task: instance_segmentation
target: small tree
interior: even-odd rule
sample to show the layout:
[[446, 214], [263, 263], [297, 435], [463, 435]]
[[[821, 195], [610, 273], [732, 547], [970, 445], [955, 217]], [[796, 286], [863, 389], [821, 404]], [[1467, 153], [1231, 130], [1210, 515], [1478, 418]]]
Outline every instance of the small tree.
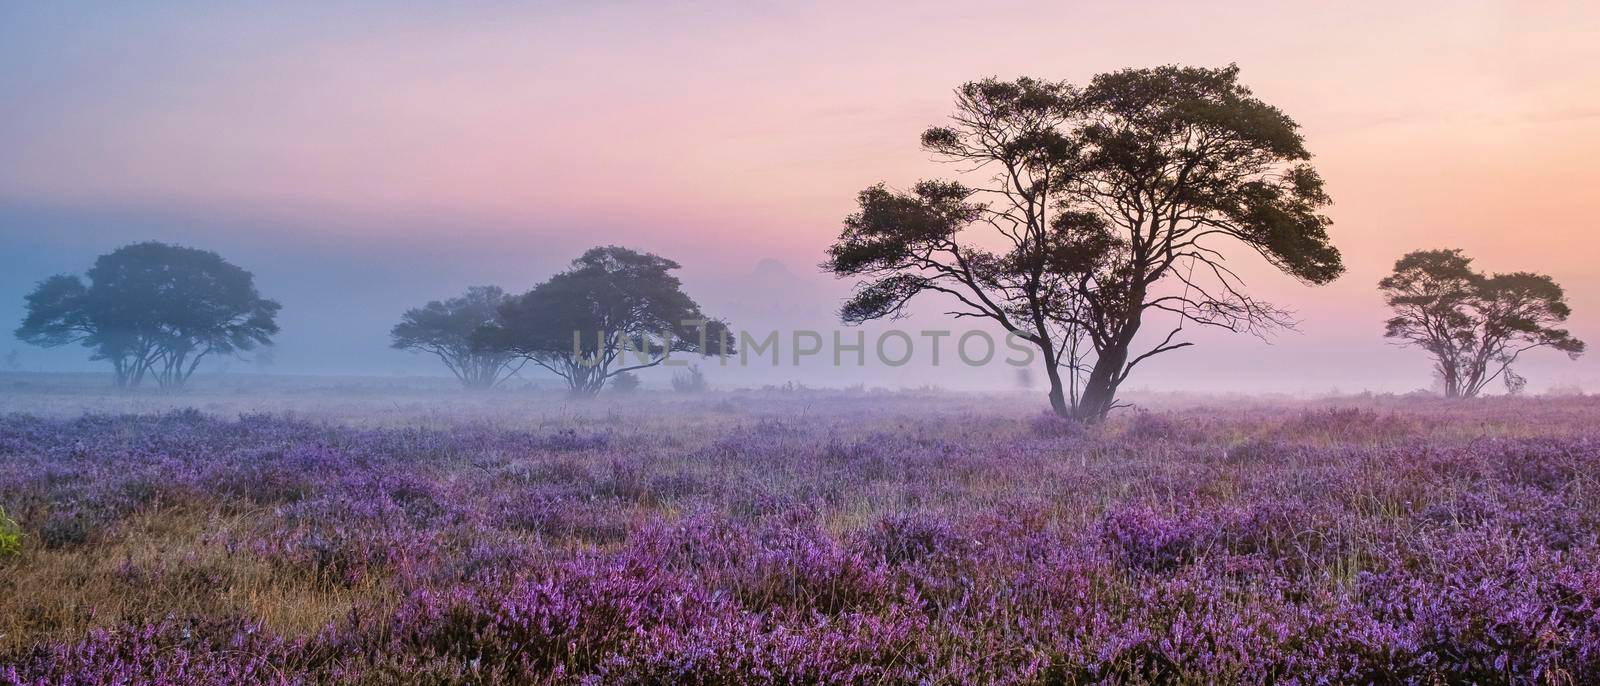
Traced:
[[213, 355], [233, 354], [270, 344], [278, 329], [274, 319], [281, 305], [258, 295], [250, 272], [233, 265], [214, 252], [153, 242], [132, 244], [99, 257], [87, 273], [88, 284], [76, 276], [60, 275], [44, 280], [26, 298], [27, 316], [15, 333], [23, 341], [47, 347], [78, 343], [94, 351], [92, 359], [111, 361], [118, 387], [138, 387], [148, 375], [164, 389], [182, 388], [203, 359]]
[[1422, 348], [1434, 356], [1435, 370], [1447, 397], [1475, 397], [1490, 383], [1501, 378], [1511, 394], [1521, 391], [1527, 381], [1511, 368], [1523, 352], [1544, 346], [1564, 352], [1574, 359], [1583, 353], [1585, 344], [1558, 326], [1570, 316], [1563, 289], [1548, 276], [1526, 272], [1486, 275], [1472, 269], [1472, 261], [1459, 249], [1413, 251], [1396, 262], [1393, 272], [1378, 284], [1394, 315], [1386, 324], [1385, 336]]
[[508, 299], [500, 288], [493, 286], [470, 287], [464, 295], [444, 301], [432, 301], [421, 307], [407, 310], [391, 332], [393, 348], [435, 355], [465, 387], [472, 389], [486, 389], [495, 387], [515, 374], [521, 366], [521, 358], [504, 351], [483, 349], [475, 344], [473, 337], [480, 328], [497, 322], [498, 310]]
[[520, 356], [564, 379], [574, 394], [591, 395], [599, 392], [609, 379], [620, 374], [661, 364], [674, 352], [713, 354], [732, 351], [733, 340], [724, 322], [708, 318], [682, 290], [680, 281], [669, 272], [680, 267], [676, 262], [654, 255], [614, 246], [592, 248], [574, 261], [569, 269], [500, 306], [498, 323], [482, 328], [476, 340], [487, 349]]

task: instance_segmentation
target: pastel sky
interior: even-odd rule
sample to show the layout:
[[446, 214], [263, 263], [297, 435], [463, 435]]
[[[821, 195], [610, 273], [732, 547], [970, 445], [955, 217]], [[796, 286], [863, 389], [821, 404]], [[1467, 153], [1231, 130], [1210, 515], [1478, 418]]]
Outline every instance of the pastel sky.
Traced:
[[[30, 3], [0, 3], [0, 320], [15, 322], [28, 287], [54, 272], [81, 272], [98, 253], [150, 237], [212, 248], [256, 273], [260, 288], [285, 303], [277, 372], [430, 372], [424, 360], [384, 349], [387, 328], [403, 308], [483, 282], [523, 291], [590, 245], [622, 242], [682, 261], [685, 283], [708, 308], [762, 320], [823, 321], [845, 287], [815, 272], [857, 190], [881, 180], [898, 186], [952, 171], [916, 148], [917, 133], [948, 115], [952, 87], [988, 75], [1083, 80], [1127, 66], [1240, 64], [1244, 82], [1299, 121], [1336, 203], [1330, 212], [1350, 273], [1332, 286], [1306, 288], [1253, 264], [1244, 267], [1257, 291], [1299, 314], [1301, 328], [1271, 341], [1203, 336], [1203, 345], [1141, 370], [1133, 386], [1196, 390], [1407, 390], [1429, 384], [1425, 360], [1381, 341], [1382, 307], [1373, 285], [1402, 252], [1423, 247], [1464, 247], [1487, 271], [1542, 270], [1568, 287], [1578, 336], [1600, 342], [1600, 270], [1593, 268], [1600, 203], [1600, 6], [1584, 2], [1106, 3], [829, 3], [422, 3]], [[1524, 367], [1535, 388], [1575, 382], [1600, 391], [1600, 356], [1574, 362], [1546, 353]], [[90, 369], [77, 351], [39, 351], [12, 341], [29, 369]], [[867, 382], [909, 380], [904, 371], [864, 370]]]

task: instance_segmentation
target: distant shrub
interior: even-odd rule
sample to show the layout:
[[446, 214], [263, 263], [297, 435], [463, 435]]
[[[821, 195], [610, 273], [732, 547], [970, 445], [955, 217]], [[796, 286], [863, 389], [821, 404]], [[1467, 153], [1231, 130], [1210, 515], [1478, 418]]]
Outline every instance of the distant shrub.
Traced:
[[1565, 398], [1582, 397], [1585, 393], [1580, 385], [1571, 383], [1552, 385], [1542, 394], [1547, 397], [1560, 398]]
[[4, 509], [0, 507], [0, 558], [20, 554], [22, 546], [22, 533], [19, 525], [8, 517]]
[[641, 382], [638, 376], [630, 372], [622, 372], [614, 377], [610, 382], [610, 386], [614, 392], [623, 394], [635, 392], [640, 388]]
[[674, 374], [671, 380], [673, 390], [680, 393], [699, 393], [708, 390], [708, 385], [703, 373], [697, 365], [691, 365], [683, 371]]
[[768, 384], [763, 386], [761, 390], [765, 393], [771, 394], [776, 393], [801, 393], [813, 390], [804, 384], [790, 380], [781, 385], [776, 385]]

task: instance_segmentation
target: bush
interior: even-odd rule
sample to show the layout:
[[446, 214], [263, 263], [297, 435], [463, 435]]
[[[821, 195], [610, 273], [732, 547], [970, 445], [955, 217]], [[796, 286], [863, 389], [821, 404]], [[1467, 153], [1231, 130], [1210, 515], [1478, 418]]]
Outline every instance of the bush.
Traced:
[[621, 393], [631, 393], [638, 390], [641, 386], [641, 382], [638, 376], [630, 372], [622, 372], [614, 377], [610, 383], [614, 392]]
[[7, 516], [4, 509], [0, 507], [0, 558], [20, 554], [22, 545], [22, 533], [19, 525]]
[[706, 391], [708, 387], [705, 377], [697, 365], [691, 365], [682, 372], [675, 373], [671, 380], [673, 390], [680, 393], [697, 393]]

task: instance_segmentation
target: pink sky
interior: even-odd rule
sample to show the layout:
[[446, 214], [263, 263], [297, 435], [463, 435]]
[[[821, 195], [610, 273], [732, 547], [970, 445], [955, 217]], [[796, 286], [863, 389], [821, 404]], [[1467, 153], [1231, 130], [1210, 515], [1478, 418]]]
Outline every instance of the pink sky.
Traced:
[[[1486, 270], [1544, 270], [1569, 288], [1579, 337], [1600, 340], [1600, 273], [1591, 266], [1600, 145], [1600, 7], [1580, 2], [1303, 3], [916, 3], [913, 8], [857, 2], [817, 5], [636, 3], [537, 9], [383, 11], [383, 5], [331, 14], [313, 9], [167, 9], [157, 16], [61, 9], [0, 10], [0, 58], [16, 67], [0, 77], [7, 110], [0, 128], [0, 203], [270, 217], [308, 232], [340, 232], [341, 239], [430, 244], [446, 239], [487, 249], [550, 250], [565, 258], [600, 238], [534, 227], [606, 227], [604, 241], [635, 244], [676, 257], [708, 284], [744, 276], [760, 257], [774, 257], [807, 276], [861, 187], [882, 180], [901, 185], [949, 171], [916, 149], [917, 134], [949, 113], [950, 88], [975, 77], [1028, 75], [1083, 81], [1099, 71], [1167, 63], [1242, 66], [1244, 82], [1299, 121], [1333, 196], [1334, 236], [1351, 270], [1335, 285], [1312, 290], [1254, 268], [1257, 289], [1301, 314], [1303, 331], [1267, 348], [1248, 340], [1218, 343], [1228, 363], [1181, 384], [1320, 389], [1347, 377], [1345, 388], [1411, 388], [1428, 382], [1421, 359], [1379, 341], [1383, 311], [1372, 286], [1400, 253], [1422, 247], [1464, 247]], [[1600, 387], [1600, 364], [1545, 355], [1528, 368], [1535, 387], [1572, 380]], [[1324, 371], [1293, 383], [1280, 378], [1305, 358], [1353, 369], [1348, 377]]]

